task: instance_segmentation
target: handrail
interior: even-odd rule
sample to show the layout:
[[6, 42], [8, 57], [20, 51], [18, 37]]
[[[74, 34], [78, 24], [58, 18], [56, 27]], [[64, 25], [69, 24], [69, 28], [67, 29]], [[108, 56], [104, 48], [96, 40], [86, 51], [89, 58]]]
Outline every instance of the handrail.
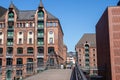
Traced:
[[82, 70], [81, 70], [79, 65], [78, 64], [77, 62], [75, 66], [76, 79], [79, 80], [87, 80], [87, 79]]

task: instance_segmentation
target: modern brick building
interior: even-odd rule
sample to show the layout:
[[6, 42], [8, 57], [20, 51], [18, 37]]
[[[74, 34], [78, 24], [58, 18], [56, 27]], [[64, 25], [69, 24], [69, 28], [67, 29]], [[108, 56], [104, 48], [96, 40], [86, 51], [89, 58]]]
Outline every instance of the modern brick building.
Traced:
[[38, 10], [19, 10], [12, 2], [10, 5], [8, 9], [1, 7], [0, 8], [0, 64], [2, 72], [2, 80], [9, 80], [17, 78], [18, 79], [21, 77], [25, 77], [36, 73], [41, 67], [41, 65], [45, 65], [47, 64], [51, 66], [53, 66], [57, 64], [63, 64], [65, 61], [63, 56], [64, 56], [67, 54], [65, 53], [67, 49], [63, 50], [64, 46], [63, 41], [63, 32], [59, 19], [54, 16], [45, 9], [41, 1], [40, 4], [37, 9]]
[[81, 67], [85, 72], [89, 73], [89, 75], [97, 75], [97, 57], [96, 42], [96, 35], [95, 34], [87, 33], [86, 35], [85, 33], [76, 45], [75, 47], [78, 57], [77, 55], [78, 59], [78, 62]]
[[120, 80], [120, 1], [117, 6], [107, 7], [107, 8], [98, 22], [96, 26], [96, 35], [97, 43], [98, 63], [99, 75], [103, 77], [103, 79], [101, 80]]

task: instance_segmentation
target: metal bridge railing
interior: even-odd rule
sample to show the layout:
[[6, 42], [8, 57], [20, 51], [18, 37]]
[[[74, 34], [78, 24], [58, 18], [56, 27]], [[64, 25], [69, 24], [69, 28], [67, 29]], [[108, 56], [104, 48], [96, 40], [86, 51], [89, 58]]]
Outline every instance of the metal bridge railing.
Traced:
[[79, 63], [76, 63], [72, 73], [71, 78], [70, 80], [87, 80], [87, 79], [82, 70], [81, 70], [79, 65], [77, 64]]

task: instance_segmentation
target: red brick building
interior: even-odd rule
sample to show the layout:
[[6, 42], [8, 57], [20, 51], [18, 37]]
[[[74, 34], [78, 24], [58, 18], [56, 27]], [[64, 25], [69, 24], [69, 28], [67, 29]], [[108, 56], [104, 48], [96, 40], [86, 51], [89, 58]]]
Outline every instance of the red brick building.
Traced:
[[107, 7], [107, 8], [98, 22], [96, 26], [96, 31], [97, 47], [97, 53], [98, 63], [99, 75], [103, 77], [103, 79], [101, 80], [120, 80], [120, 1], [117, 6]]
[[88, 75], [97, 75], [97, 57], [96, 42], [96, 35], [95, 34], [87, 33], [88, 34], [84, 34], [81, 39], [80, 39], [76, 45], [76, 47], [75, 48], [78, 55], [78, 62], [80, 65], [82, 70], [83, 70], [88, 73], [90, 74]]
[[1, 7], [0, 8], [0, 64], [2, 72], [2, 80], [9, 79], [18, 78], [28, 76], [36, 73], [42, 65], [44, 65], [48, 64], [51, 66], [53, 66], [57, 64], [63, 64], [61, 63], [65, 62], [64, 53], [66, 56], [66, 53], [64, 51], [68, 49], [64, 49], [63, 38], [63, 32], [59, 19], [54, 16], [45, 9], [41, 1], [40, 4], [37, 9], [38, 10], [19, 10], [12, 2], [10, 5], [8, 9]]

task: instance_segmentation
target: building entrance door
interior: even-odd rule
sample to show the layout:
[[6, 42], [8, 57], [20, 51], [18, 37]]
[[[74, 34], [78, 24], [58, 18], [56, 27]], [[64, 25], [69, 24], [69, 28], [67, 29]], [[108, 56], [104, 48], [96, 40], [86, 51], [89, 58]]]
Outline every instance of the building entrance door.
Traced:
[[12, 80], [12, 71], [11, 70], [7, 70], [6, 75], [6, 80]]
[[50, 58], [50, 66], [54, 66], [54, 58]]

